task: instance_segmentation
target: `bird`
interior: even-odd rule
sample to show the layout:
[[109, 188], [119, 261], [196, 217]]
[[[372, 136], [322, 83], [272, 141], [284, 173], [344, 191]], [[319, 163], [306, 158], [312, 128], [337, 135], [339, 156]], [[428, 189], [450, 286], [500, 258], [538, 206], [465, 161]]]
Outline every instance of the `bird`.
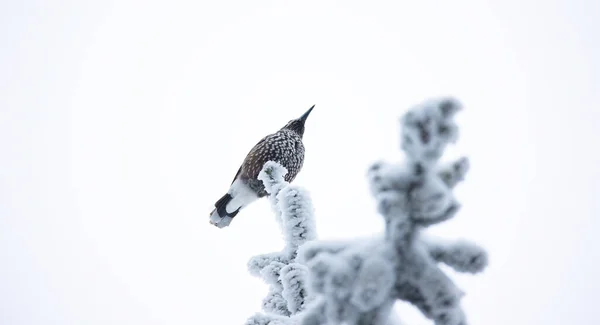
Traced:
[[284, 176], [285, 182], [292, 182], [301, 170], [304, 162], [305, 150], [303, 143], [303, 137], [305, 129], [305, 122], [315, 106], [314, 105], [298, 118], [291, 120], [277, 131], [262, 138], [248, 153], [238, 170], [227, 192], [214, 204], [214, 208], [210, 215], [210, 224], [220, 228], [228, 227], [235, 216], [244, 208], [253, 202], [268, 195], [262, 182], [258, 180], [258, 176], [265, 163], [269, 161], [277, 162], [287, 169], [288, 173]]

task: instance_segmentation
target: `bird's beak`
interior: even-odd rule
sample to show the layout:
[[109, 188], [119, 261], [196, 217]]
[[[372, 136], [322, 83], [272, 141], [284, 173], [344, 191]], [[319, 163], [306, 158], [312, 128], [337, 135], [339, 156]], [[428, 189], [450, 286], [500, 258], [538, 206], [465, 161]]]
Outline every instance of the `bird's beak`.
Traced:
[[300, 118], [301, 121], [304, 122], [305, 122], [307, 118], [315, 106], [314, 104], [313, 106], [304, 113]]

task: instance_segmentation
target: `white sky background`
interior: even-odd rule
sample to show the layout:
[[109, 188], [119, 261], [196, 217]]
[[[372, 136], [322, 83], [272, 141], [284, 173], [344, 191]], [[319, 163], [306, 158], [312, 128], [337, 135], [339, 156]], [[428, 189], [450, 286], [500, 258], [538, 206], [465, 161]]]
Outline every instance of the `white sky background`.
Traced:
[[[596, 1], [470, 1], [313, 1], [292, 2], [260, 1], [143, 1], [84, 2], [8, 1], [0, 2], [0, 324], [38, 324], [239, 324], [259, 309], [268, 287], [245, 271], [250, 256], [281, 249], [281, 237], [266, 199], [242, 211], [228, 229], [217, 229], [207, 222], [213, 204], [227, 189], [245, 154], [259, 139], [317, 104], [306, 125], [305, 142], [307, 153], [304, 169], [294, 182], [310, 190], [315, 205], [319, 235], [324, 239], [369, 235], [384, 229], [367, 189], [365, 170], [376, 159], [400, 160], [397, 117], [409, 107], [433, 96], [451, 94], [462, 100], [466, 109], [457, 116], [462, 135], [450, 155], [468, 154], [472, 162], [472, 172], [456, 192], [464, 207], [455, 219], [431, 231], [447, 238], [462, 237], [477, 241], [489, 250], [492, 264], [485, 273], [475, 276], [450, 274], [467, 294], [462, 302], [471, 324], [599, 324], [600, 316], [597, 306], [600, 268], [598, 230], [599, 157], [600, 37], [600, 3]], [[412, 308], [400, 304], [401, 317], [407, 325], [431, 324]]]

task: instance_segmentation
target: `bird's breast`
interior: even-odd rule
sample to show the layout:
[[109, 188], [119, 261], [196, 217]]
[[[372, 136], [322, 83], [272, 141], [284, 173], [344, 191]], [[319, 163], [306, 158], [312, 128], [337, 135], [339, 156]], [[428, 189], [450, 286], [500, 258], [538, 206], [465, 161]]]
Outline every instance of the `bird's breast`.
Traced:
[[267, 161], [274, 161], [279, 163], [289, 171], [284, 178], [289, 182], [293, 180], [301, 168], [304, 160], [305, 150], [301, 138], [292, 132], [279, 132], [267, 137], [253, 149], [246, 159], [243, 170], [245, 175], [248, 179], [256, 179], [260, 171]]

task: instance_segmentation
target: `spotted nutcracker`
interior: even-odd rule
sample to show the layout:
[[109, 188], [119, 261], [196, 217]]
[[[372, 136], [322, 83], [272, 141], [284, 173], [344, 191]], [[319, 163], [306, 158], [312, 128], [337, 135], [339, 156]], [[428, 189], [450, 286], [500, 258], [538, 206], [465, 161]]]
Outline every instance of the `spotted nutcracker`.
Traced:
[[241, 209], [258, 199], [268, 195], [262, 182], [256, 178], [267, 161], [277, 162], [287, 169], [287, 173], [284, 178], [288, 182], [292, 182], [303, 166], [305, 150], [302, 140], [305, 128], [305, 122], [314, 107], [314, 105], [300, 117], [290, 121], [278, 131], [263, 138], [250, 150], [236, 174], [227, 193], [220, 198], [215, 204], [215, 208], [210, 214], [210, 223], [220, 228], [228, 226]]

